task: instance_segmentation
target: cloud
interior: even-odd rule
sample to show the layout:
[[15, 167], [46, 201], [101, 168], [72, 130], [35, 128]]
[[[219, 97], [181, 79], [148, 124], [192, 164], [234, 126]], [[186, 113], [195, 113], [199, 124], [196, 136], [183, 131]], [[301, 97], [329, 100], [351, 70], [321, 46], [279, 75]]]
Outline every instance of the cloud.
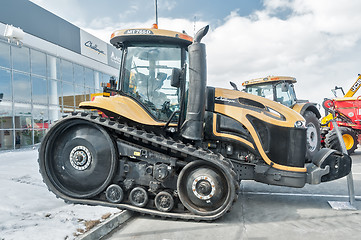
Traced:
[[[257, 10], [248, 16], [241, 16], [236, 9], [225, 18], [217, 21], [203, 41], [207, 44], [208, 80], [209, 85], [229, 88], [229, 81], [235, 82], [240, 86], [242, 82], [250, 79], [272, 75], [282, 75], [297, 77], [296, 91], [299, 98], [321, 103], [324, 97], [331, 97], [331, 90], [335, 85], [342, 86], [347, 90], [357, 78], [357, 74], [361, 73], [359, 53], [361, 49], [361, 16], [358, 12], [361, 7], [361, 1], [353, 0], [316, 0], [264, 0], [262, 9]], [[142, 2], [144, 6], [140, 8], [135, 3], [122, 10], [121, 14], [112, 16], [96, 15], [97, 9], [92, 10], [91, 19], [76, 0], [64, 0], [57, 4], [55, 10], [50, 1], [38, 0], [31, 0], [62, 16], [68, 16], [71, 9], [77, 9], [77, 16], [72, 22], [108, 43], [112, 32], [119, 29], [141, 27], [151, 27], [154, 22], [153, 14], [149, 15], [148, 6], [154, 3]], [[193, 19], [173, 18], [164, 18], [159, 18], [159, 28], [180, 31], [184, 30], [191, 36], [194, 32], [210, 22], [197, 20], [195, 27]], [[170, 10], [180, 6], [173, 0], [159, 0], [159, 10]], [[142, 19], [144, 7], [148, 12], [149, 20]]]
[[[232, 81], [240, 85], [244, 80], [272, 75], [289, 75], [297, 78], [296, 90], [299, 97], [321, 103], [324, 97], [330, 97], [330, 89], [339, 84], [347, 90], [356, 79], [359, 72], [360, 61], [358, 55], [361, 36], [361, 27], [358, 23], [361, 19], [356, 10], [361, 8], [361, 2], [355, 1], [327, 1], [297, 0], [293, 1], [279, 0], [266, 0], [264, 4], [264, 9], [255, 12], [251, 15], [246, 17], [239, 16], [237, 12], [233, 12], [225, 19], [224, 23], [213, 30], [206, 38], [208, 54], [208, 82], [212, 85], [228, 88], [228, 82]], [[281, 17], [276, 15], [280, 12], [284, 13], [286, 9], [288, 14]]]
[[158, 3], [158, 9], [161, 10], [165, 10], [169, 11], [173, 10], [176, 6], [177, 4], [175, 0], [159, 0]]
[[[110, 37], [113, 32], [120, 29], [137, 28], [151, 28], [154, 22], [154, 19], [143, 22], [121, 22], [115, 23], [111, 25], [104, 25], [104, 27], [95, 28], [85, 27], [82, 29], [96, 36], [104, 41], [109, 43]], [[202, 21], [198, 21], [194, 27], [194, 22], [184, 19], [159, 18], [158, 23], [159, 21], [159, 29], [166, 29], [180, 32], [185, 31], [188, 35], [193, 36], [194, 34], [194, 29], [198, 30], [209, 23]], [[104, 22], [107, 20], [102, 18], [102, 20], [98, 19], [98, 22]]]

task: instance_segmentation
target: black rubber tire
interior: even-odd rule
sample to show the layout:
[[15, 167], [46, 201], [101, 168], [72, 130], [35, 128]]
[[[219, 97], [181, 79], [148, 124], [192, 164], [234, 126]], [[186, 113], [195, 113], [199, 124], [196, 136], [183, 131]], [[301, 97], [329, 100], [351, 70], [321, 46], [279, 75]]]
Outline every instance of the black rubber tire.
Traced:
[[[229, 210], [235, 198], [235, 188], [233, 178], [230, 173], [223, 171], [218, 167], [207, 162], [201, 161], [193, 161], [185, 166], [182, 170], [177, 181], [177, 187], [179, 198], [184, 206], [191, 212], [198, 215], [204, 216], [218, 214]], [[213, 195], [208, 199], [203, 200], [196, 197], [193, 189], [192, 188], [192, 183], [197, 182], [197, 178], [202, 176], [211, 176], [210, 179], [213, 180], [215, 187], [211, 185], [216, 189]]]
[[[346, 148], [349, 155], [353, 153], [354, 153], [355, 149], [357, 149], [358, 139], [357, 132], [351, 129], [352, 128], [343, 127], [339, 127], [343, 138], [348, 138], [349, 142], [346, 144]], [[334, 149], [339, 151], [342, 152], [341, 146], [338, 139], [335, 129], [333, 129], [326, 134], [325, 142], [325, 146], [328, 148]]]
[[313, 157], [320, 149], [321, 145], [321, 141], [320, 124], [316, 114], [311, 111], [305, 111], [303, 115], [306, 121], [307, 133], [306, 154], [306, 162], [311, 162]]
[[[60, 121], [51, 128], [43, 140], [39, 153], [39, 161], [40, 171], [46, 184], [50, 190], [60, 197], [64, 195], [68, 197], [79, 198], [90, 198], [95, 196], [102, 192], [110, 184], [115, 172], [117, 161], [116, 162], [117, 155], [113, 141], [105, 129], [100, 126], [81, 119], [71, 119], [64, 121]], [[82, 154], [88, 164], [80, 165], [78, 158], [70, 158], [75, 155], [74, 151], [79, 145], [88, 151]], [[75, 165], [79, 163], [79, 166]]]

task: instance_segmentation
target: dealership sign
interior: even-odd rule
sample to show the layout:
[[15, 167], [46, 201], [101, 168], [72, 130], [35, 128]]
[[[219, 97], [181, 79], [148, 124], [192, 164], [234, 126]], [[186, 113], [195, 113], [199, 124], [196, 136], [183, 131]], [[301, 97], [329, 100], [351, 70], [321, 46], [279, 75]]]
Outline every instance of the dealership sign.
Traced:
[[98, 61], [108, 64], [108, 59], [107, 52], [108, 48], [106, 43], [90, 34], [82, 30], [80, 30], [81, 51], [81, 54], [89, 57]]
[[108, 47], [108, 65], [109, 65], [115, 68], [119, 69], [121, 61], [121, 51], [118, 49], [109, 44]]

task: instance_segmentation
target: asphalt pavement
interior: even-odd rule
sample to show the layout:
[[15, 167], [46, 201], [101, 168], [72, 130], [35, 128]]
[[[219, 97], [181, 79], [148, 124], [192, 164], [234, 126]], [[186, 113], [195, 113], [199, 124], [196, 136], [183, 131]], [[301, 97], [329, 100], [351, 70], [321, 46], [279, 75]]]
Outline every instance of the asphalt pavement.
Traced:
[[164, 240], [177, 239], [200, 240], [220, 239], [224, 240], [235, 239], [263, 240], [268, 239], [315, 239], [320, 240], [345, 239], [361, 239], [361, 148], [352, 156], [353, 162], [352, 170], [356, 199], [354, 206], [356, 210], [336, 210], [331, 208], [329, 201], [336, 201], [348, 206], [348, 190], [346, 177], [335, 181], [318, 185], [308, 185], [300, 189], [286, 187], [272, 186], [251, 181], [242, 181], [239, 199], [234, 205], [231, 211], [221, 218], [213, 222], [199, 222], [172, 220], [164, 220], [147, 216], [136, 215], [129, 221], [116, 229], [103, 239], [120, 239], [124, 240], [131, 239]]

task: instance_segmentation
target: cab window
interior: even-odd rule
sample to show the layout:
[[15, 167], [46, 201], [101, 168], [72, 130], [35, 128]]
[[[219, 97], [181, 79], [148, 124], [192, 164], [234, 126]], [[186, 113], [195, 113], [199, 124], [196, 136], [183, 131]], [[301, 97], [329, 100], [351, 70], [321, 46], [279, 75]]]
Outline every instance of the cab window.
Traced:
[[[180, 101], [179, 94], [179, 89], [171, 86], [172, 68], [181, 68], [181, 47], [167, 46], [162, 47], [156, 46], [133, 46], [126, 49], [126, 57], [124, 69], [124, 79], [122, 89], [124, 93], [132, 96], [142, 103], [158, 120], [165, 121], [169, 119], [173, 112], [178, 110]], [[177, 116], [172, 120], [177, 121]]]

